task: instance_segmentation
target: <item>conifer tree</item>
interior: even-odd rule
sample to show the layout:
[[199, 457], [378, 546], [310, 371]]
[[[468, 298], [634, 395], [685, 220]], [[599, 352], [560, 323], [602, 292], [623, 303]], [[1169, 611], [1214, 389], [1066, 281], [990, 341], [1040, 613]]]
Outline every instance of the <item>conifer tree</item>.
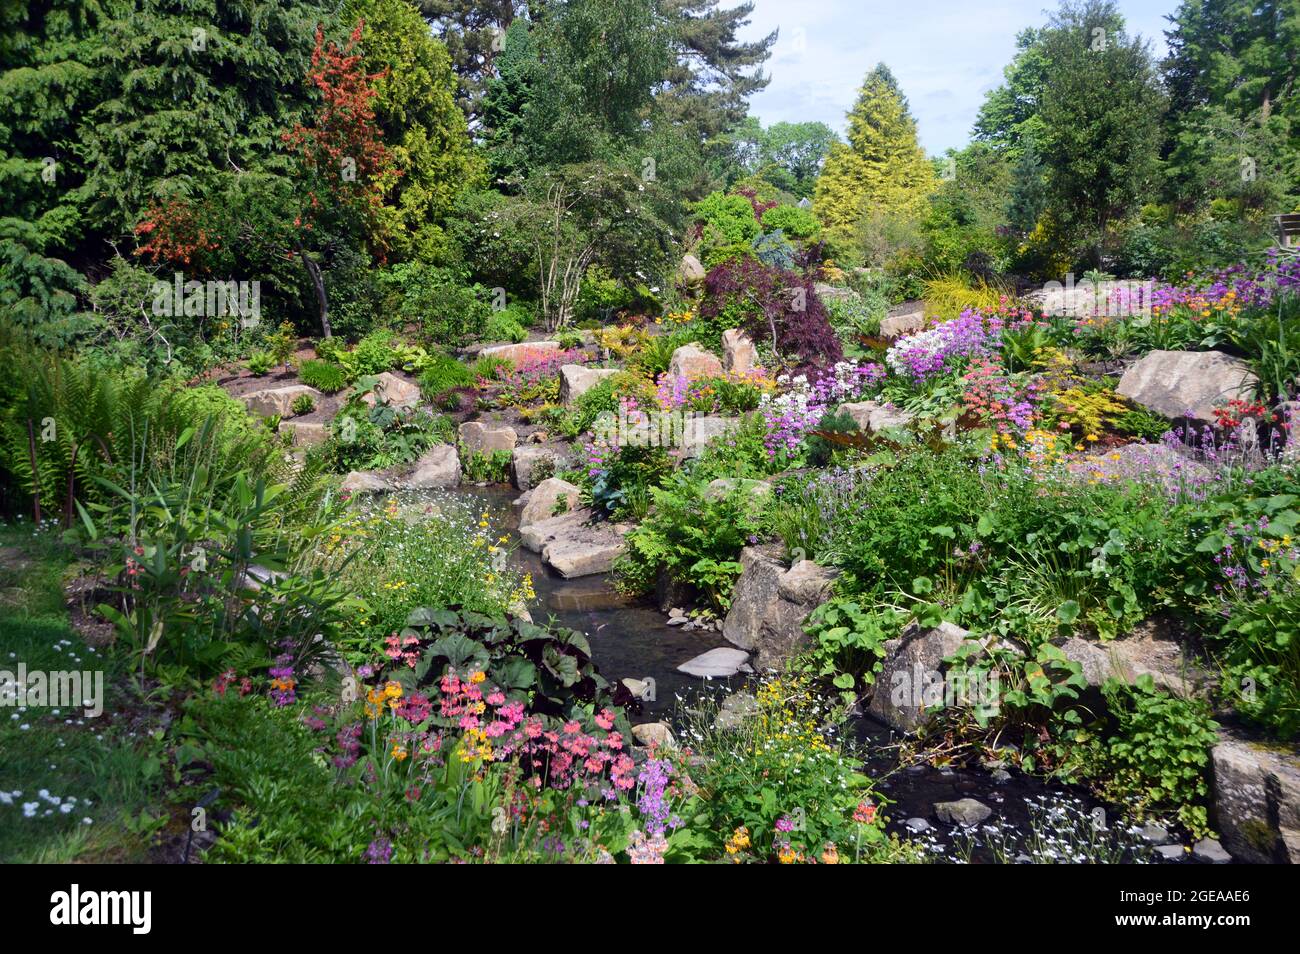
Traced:
[[858, 223], [872, 213], [906, 216], [918, 213], [935, 185], [934, 169], [918, 143], [915, 121], [893, 75], [884, 64], [879, 64], [866, 78], [850, 115], [846, 144], [834, 143], [828, 153], [814, 192], [814, 209], [822, 222], [828, 239], [839, 254], [860, 261], [862, 252], [855, 238]]

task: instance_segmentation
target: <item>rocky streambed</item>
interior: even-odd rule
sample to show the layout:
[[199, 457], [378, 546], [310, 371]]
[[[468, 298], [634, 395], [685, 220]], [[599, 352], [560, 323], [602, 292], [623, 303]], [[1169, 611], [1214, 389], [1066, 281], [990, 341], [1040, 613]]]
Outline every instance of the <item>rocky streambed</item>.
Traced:
[[[868, 711], [851, 719], [850, 729], [866, 754], [865, 770], [888, 802], [889, 830], [922, 844], [936, 859], [967, 863], [1076, 861], [1083, 857], [1113, 862], [1228, 862], [1231, 857], [1216, 844], [1182, 845], [1162, 825], [1126, 826], [1117, 815], [1079, 791], [1024, 775], [996, 758], [974, 766], [932, 764], [907, 758], [902, 735]], [[649, 603], [629, 599], [614, 590], [604, 572], [567, 580], [532, 549], [517, 545], [513, 558], [533, 579], [538, 601], [530, 609], [536, 620], [550, 619], [588, 634], [595, 662], [610, 681], [626, 680], [647, 689], [635, 725], [674, 724], [674, 717], [702, 697], [727, 697], [742, 705], [753, 678], [748, 667], [735, 671], [747, 656], [759, 665], [791, 638], [792, 629], [829, 588], [830, 575], [812, 565], [787, 569], [762, 548], [747, 549], [745, 581], [735, 596], [740, 612], [728, 615], [726, 635], [714, 628], [669, 625], [669, 616]], [[501, 486], [463, 486], [455, 492], [484, 512], [500, 531], [518, 545], [520, 507], [514, 504], [519, 493]], [[684, 672], [694, 661], [697, 671], [717, 673], [709, 677]], [[766, 574], [753, 566], [766, 560]], [[721, 666], [708, 667], [721, 654]]]

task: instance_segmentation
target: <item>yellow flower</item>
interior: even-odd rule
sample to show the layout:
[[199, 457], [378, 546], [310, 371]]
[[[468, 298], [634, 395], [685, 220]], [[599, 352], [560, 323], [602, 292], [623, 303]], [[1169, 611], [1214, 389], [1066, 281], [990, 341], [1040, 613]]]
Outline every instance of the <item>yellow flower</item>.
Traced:
[[475, 671], [470, 678], [470, 682], [474, 684], [479, 684], [485, 681], [487, 675], [482, 671]]
[[407, 749], [399, 743], [394, 743], [391, 753], [392, 757], [399, 762], [404, 761], [407, 757]]

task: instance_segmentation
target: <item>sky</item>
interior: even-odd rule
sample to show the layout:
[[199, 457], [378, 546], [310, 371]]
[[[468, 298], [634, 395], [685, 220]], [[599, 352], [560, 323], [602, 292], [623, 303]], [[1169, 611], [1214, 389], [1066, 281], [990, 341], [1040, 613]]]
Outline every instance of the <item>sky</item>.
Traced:
[[[750, 99], [750, 111], [766, 125], [781, 121], [823, 121], [843, 136], [847, 112], [866, 73], [883, 60], [897, 78], [917, 121], [921, 144], [931, 156], [965, 145], [985, 93], [1002, 82], [1002, 71], [1015, 52], [1015, 35], [1025, 27], [1043, 25], [1057, 0], [756, 0], [750, 23], [740, 38], [754, 40], [778, 28], [780, 33], [766, 69], [771, 76], [770, 86]], [[1175, 11], [1178, 0], [1117, 0], [1130, 31], [1150, 40], [1157, 58], [1165, 54], [1165, 17]]]

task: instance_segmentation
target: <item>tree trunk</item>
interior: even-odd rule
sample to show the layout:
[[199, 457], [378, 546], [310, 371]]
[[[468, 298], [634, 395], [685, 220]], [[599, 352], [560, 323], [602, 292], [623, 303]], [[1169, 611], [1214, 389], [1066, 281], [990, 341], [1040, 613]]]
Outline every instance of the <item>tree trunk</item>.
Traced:
[[300, 240], [295, 240], [296, 249], [307, 271], [312, 284], [318, 305], [318, 317], [325, 338], [333, 337], [329, 319], [327, 294], [320, 267], [307, 253]]
[[34, 426], [34, 422], [29, 416], [28, 421], [29, 449], [29, 457], [33, 480], [33, 491], [34, 521], [39, 526], [42, 518], [41, 513], [40, 498], [39, 475], [37, 461]]

